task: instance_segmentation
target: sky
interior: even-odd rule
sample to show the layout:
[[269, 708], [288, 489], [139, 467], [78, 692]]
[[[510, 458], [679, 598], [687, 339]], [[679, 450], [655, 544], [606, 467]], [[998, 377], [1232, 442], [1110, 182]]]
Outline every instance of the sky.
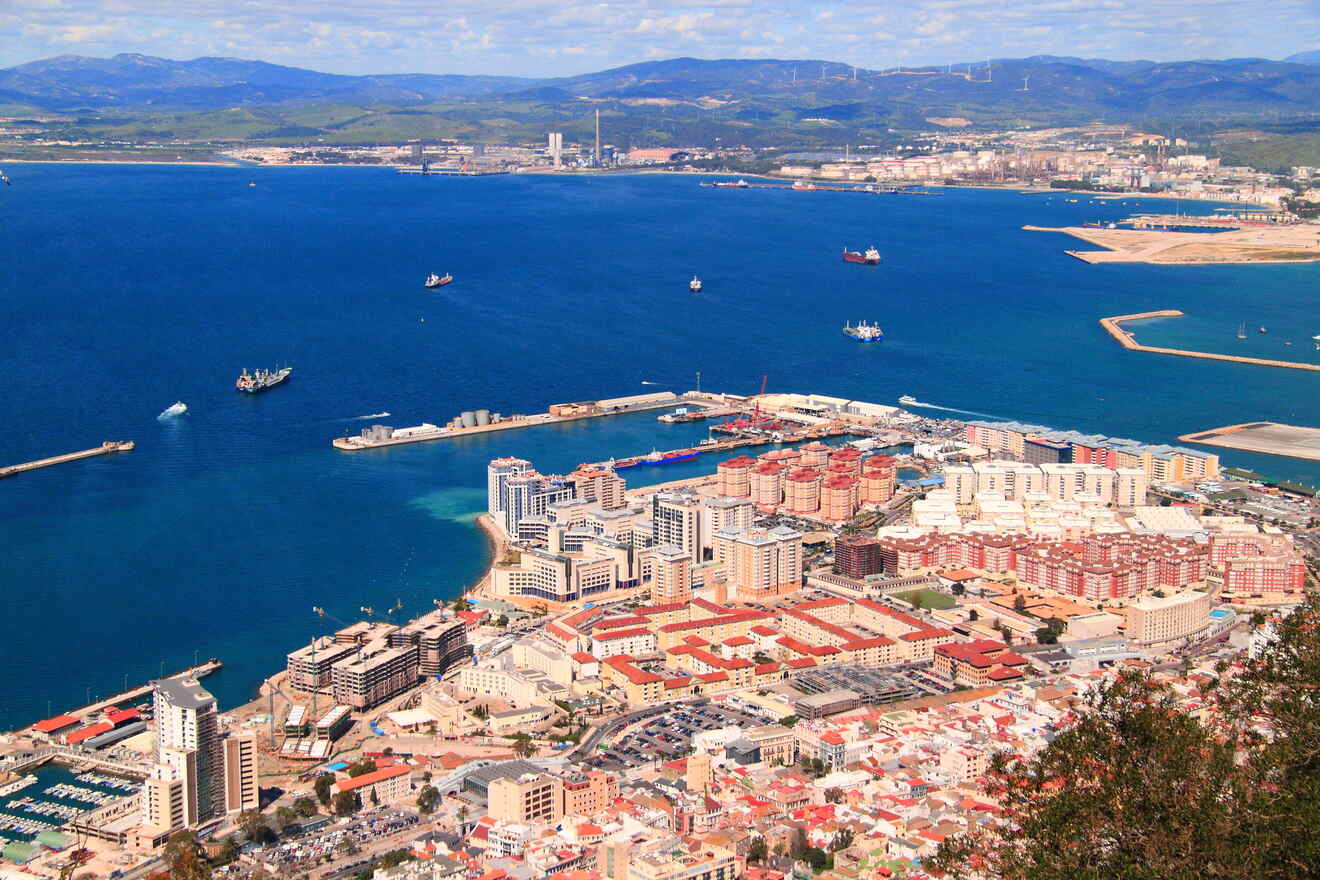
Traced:
[[1194, 58], [1279, 57], [1320, 47], [1320, 0], [933, 0], [814, 2], [791, 0], [395, 0], [168, 0], [0, 0], [0, 68], [61, 54], [98, 56], [137, 53], [180, 59], [208, 56], [249, 58], [337, 73], [448, 73], [547, 76], [568, 75], [660, 58], [816, 58], [876, 69], [902, 65], [939, 64], [1043, 54], [1166, 61]]

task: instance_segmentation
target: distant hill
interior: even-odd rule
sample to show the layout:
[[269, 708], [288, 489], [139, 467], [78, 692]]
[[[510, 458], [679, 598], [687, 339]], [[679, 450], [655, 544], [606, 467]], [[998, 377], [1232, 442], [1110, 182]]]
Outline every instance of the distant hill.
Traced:
[[540, 139], [546, 130], [562, 130], [569, 139], [583, 137], [594, 110], [600, 110], [615, 144], [651, 146], [700, 143], [799, 144], [882, 143], [895, 132], [930, 129], [929, 119], [968, 119], [973, 127], [1031, 127], [1099, 122], [1175, 126], [1184, 131], [1211, 131], [1269, 120], [1307, 126], [1320, 117], [1320, 65], [1303, 61], [1316, 53], [1304, 53], [1287, 62], [1255, 58], [1172, 62], [1114, 61], [1046, 55], [929, 67], [870, 70], [822, 60], [709, 60], [682, 58], [641, 63], [576, 76], [541, 79], [429, 74], [345, 76], [240, 59], [208, 58], [180, 61], [128, 54], [106, 59], [63, 56], [0, 70], [0, 105], [26, 105], [78, 116], [70, 135], [151, 138], [285, 140], [318, 137], [345, 143], [391, 141], [406, 137], [458, 137], [504, 141]]
[[411, 103], [512, 90], [525, 86], [531, 81], [512, 77], [407, 74], [393, 75], [345, 76], [253, 61], [224, 58], [200, 58], [185, 62], [135, 54], [121, 54], [108, 59], [65, 55], [0, 70], [0, 101], [29, 104], [56, 110], [155, 106], [204, 110], [235, 106], [292, 102]]
[[1320, 65], [1320, 50], [1313, 50], [1294, 54], [1284, 59], [1286, 62], [1313, 65]]

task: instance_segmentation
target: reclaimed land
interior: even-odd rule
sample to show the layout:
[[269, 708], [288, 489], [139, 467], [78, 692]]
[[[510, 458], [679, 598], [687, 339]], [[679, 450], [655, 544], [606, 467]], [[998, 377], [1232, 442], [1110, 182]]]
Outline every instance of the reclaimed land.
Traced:
[[1310, 225], [1255, 226], [1232, 231], [1209, 233], [1076, 227], [1055, 228], [1027, 225], [1022, 228], [1028, 231], [1061, 232], [1106, 249], [1101, 251], [1065, 250], [1067, 254], [1090, 264], [1139, 262], [1167, 265], [1186, 265], [1320, 262], [1320, 230]]
[[1178, 441], [1251, 452], [1316, 461], [1320, 461], [1320, 429], [1272, 422], [1252, 422], [1222, 427], [1180, 436]]
[[1298, 362], [1277, 360], [1150, 346], [1139, 344], [1131, 333], [1121, 328], [1123, 323], [1137, 320], [1166, 317], [1180, 317], [1185, 314], [1178, 310], [1162, 310], [1102, 318], [1099, 323], [1108, 333], [1126, 349], [1152, 353], [1273, 367], [1316, 371], [1320, 371], [1320, 365]]

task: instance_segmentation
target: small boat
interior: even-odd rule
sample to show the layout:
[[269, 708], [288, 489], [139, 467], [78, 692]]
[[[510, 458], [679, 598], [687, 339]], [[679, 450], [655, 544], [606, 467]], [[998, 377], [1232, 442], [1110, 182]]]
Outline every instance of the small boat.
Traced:
[[1258, 328], [1258, 332], [1262, 334], [1266, 333], [1267, 329], [1263, 326], [1262, 326]]
[[2, 171], [0, 171], [0, 182], [2, 182], [6, 185], [12, 185], [12, 184], [8, 176]]
[[703, 286], [702, 282], [695, 274], [689, 283], [689, 288], [691, 292], [696, 293], [701, 291]]
[[452, 282], [453, 278], [452, 274], [447, 273], [442, 277], [431, 272], [428, 276], [425, 282], [425, 287], [431, 289], [444, 286]]
[[909, 406], [918, 404], [917, 399], [909, 395], [904, 395], [899, 398], [898, 402], [903, 405]]
[[1237, 334], [1237, 339], [1243, 339], [1247, 338], [1245, 331], [1245, 323], [1241, 323], [1239, 327]]
[[188, 408], [186, 404], [181, 401], [177, 401], [165, 409], [157, 416], [158, 420], [163, 421], [181, 415], [186, 412]]
[[1293, 344], [1291, 340], [1285, 340], [1284, 345], [1287, 346], [1292, 346]]
[[256, 187], [256, 183], [251, 181], [248, 183], [248, 187]]

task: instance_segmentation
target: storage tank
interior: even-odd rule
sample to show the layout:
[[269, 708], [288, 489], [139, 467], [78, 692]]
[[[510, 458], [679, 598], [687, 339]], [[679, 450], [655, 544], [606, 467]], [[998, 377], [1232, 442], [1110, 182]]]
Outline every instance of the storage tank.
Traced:
[[485, 409], [480, 409], [475, 412], [476, 420], [476, 425], [485, 426], [491, 424], [491, 415], [489, 410]]
[[460, 415], [461, 422], [464, 427], [468, 428], [476, 426], [476, 414], [472, 411], [463, 411]]

